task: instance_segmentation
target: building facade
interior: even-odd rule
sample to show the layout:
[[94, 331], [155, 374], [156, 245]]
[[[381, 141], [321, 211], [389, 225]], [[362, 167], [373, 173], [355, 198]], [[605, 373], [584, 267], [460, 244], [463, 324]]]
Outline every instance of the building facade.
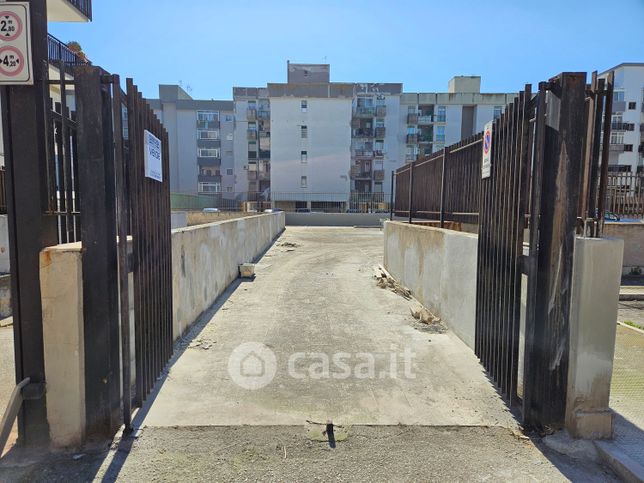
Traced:
[[644, 63], [622, 63], [600, 74], [599, 78], [606, 78], [610, 71], [615, 71], [610, 144], [609, 151], [609, 170], [615, 172], [644, 173]]
[[195, 100], [178, 85], [159, 85], [159, 98], [148, 101], [167, 131], [169, 140], [170, 175], [171, 191], [175, 193], [200, 194], [210, 194], [229, 193], [233, 191], [235, 179], [234, 168], [234, 133], [235, 119], [232, 101]]

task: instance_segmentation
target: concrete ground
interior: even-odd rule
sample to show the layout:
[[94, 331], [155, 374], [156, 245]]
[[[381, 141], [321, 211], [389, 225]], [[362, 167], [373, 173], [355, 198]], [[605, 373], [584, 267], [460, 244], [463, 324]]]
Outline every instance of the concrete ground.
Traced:
[[[458, 481], [615, 481], [614, 475], [602, 466], [561, 456], [524, 436], [472, 353], [456, 336], [438, 326], [422, 326], [409, 315], [413, 302], [376, 285], [371, 269], [382, 261], [383, 241], [381, 230], [344, 228], [289, 228], [257, 264], [255, 281], [236, 281], [176, 348], [175, 355], [157, 390], [134, 419], [139, 430], [133, 437], [115, 441], [110, 450], [100, 448], [80, 454], [61, 453], [34, 464], [25, 455], [0, 463], [0, 481], [175, 481], [232, 480], [291, 481], [415, 481], [419, 480]], [[327, 420], [334, 421], [337, 447], [332, 450], [322, 430]], [[240, 344], [258, 343], [251, 352], [240, 354]], [[405, 353], [413, 355], [411, 370], [404, 372]]]

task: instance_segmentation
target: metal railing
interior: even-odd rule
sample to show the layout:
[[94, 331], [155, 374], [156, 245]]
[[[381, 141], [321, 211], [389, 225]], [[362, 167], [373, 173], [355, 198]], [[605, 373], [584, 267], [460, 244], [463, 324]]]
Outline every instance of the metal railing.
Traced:
[[82, 58], [69, 48], [66, 44], [50, 34], [48, 34], [48, 58], [49, 62], [54, 64], [62, 62], [69, 66], [73, 66], [91, 64], [88, 60]]
[[0, 214], [7, 214], [6, 188], [5, 180], [6, 172], [3, 165], [0, 169]]
[[608, 174], [607, 178], [606, 197], [606, 210], [619, 218], [627, 217], [640, 219], [644, 218], [644, 173], [635, 174], [630, 172], [613, 172]]
[[200, 211], [206, 208], [213, 208], [223, 211], [251, 212], [269, 209], [279, 209], [286, 212], [354, 213], [376, 213], [389, 214], [391, 194], [380, 192], [365, 193], [361, 192], [342, 193], [270, 192], [269, 189], [264, 191], [230, 192], [192, 193], [171, 193], [171, 200], [172, 210]]
[[67, 0], [73, 6], [81, 13], [91, 21], [92, 19], [92, 0]]

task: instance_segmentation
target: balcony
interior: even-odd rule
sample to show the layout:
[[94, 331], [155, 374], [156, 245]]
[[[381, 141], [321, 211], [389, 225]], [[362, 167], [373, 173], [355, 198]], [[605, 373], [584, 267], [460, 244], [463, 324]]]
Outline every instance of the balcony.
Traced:
[[410, 124], [417, 124], [418, 120], [418, 114], [416, 113], [408, 113], [407, 116], [407, 123]]
[[68, 66], [74, 66], [90, 64], [88, 60], [82, 58], [75, 53], [61, 41], [50, 34], [48, 36], [48, 61], [53, 64], [57, 64], [62, 61]]
[[643, 133], [644, 133], [644, 122], [640, 124], [640, 132]]
[[421, 125], [427, 125], [433, 123], [433, 116], [431, 115], [422, 115], [418, 116], [418, 124]]
[[445, 123], [446, 121], [446, 116], [444, 115], [439, 115], [435, 117], [435, 121], [433, 122], [441, 123]]
[[383, 170], [376, 170], [373, 172], [374, 180], [377, 181], [383, 181], [385, 177], [385, 171]]
[[197, 129], [203, 130], [218, 129], [220, 128], [220, 121], [216, 120], [197, 120]]
[[257, 118], [257, 110], [255, 109], [247, 109], [247, 120], [251, 121], [255, 121]]
[[611, 130], [614, 131], [634, 131], [635, 124], [631, 123], [617, 122], [612, 122], [611, 125]]
[[256, 140], [257, 138], [257, 131], [252, 129], [248, 129], [247, 132], [247, 140]]
[[416, 160], [417, 156], [418, 155], [412, 154], [406, 154], [405, 159], [405, 161], [409, 162], [414, 161]]
[[197, 157], [198, 166], [201, 167], [217, 167], [221, 165], [221, 158], [217, 157]]
[[373, 154], [374, 154], [372, 150], [367, 150], [358, 149], [354, 150], [354, 157], [357, 159], [369, 159], [373, 158]]
[[416, 144], [418, 141], [418, 135], [416, 134], [407, 134], [406, 137], [406, 143], [409, 144]]
[[373, 136], [373, 130], [369, 128], [357, 128], [359, 129], [354, 129], [353, 137], [356, 138], [372, 138]]
[[270, 171], [265, 170], [249, 169], [247, 172], [247, 177], [248, 181], [263, 181], [270, 180]]
[[374, 150], [374, 157], [379, 158], [383, 158], [385, 154], [385, 151], [383, 150]]
[[379, 117], [385, 117], [387, 112], [386, 106], [385, 105], [381, 105], [376, 107], [376, 116]]
[[375, 116], [376, 112], [376, 108], [374, 107], [365, 107], [359, 106], [355, 108], [354, 116], [356, 117], [360, 117], [371, 118]]
[[270, 138], [270, 131], [260, 130], [259, 133], [259, 138], [261, 139], [265, 139]]
[[385, 127], [376, 127], [375, 130], [375, 137], [378, 138], [384, 138], [385, 136]]
[[624, 152], [624, 144], [610, 144], [609, 147], [609, 151], [614, 152]]
[[262, 160], [270, 160], [271, 151], [269, 150], [264, 150], [260, 149], [259, 152], [259, 159]]
[[257, 118], [261, 120], [269, 120], [270, 118], [270, 111], [266, 110], [259, 110], [257, 114]]
[[92, 19], [92, 0], [47, 0], [47, 16], [49, 21], [56, 22], [90, 22]]
[[431, 134], [421, 134], [419, 135], [418, 136], [418, 143], [429, 143], [433, 142], [433, 135]]
[[351, 179], [354, 180], [362, 179], [366, 179], [370, 180], [373, 173], [369, 170], [363, 170], [362, 166], [357, 165], [351, 167]]
[[198, 177], [198, 182], [221, 182], [221, 176], [219, 175], [213, 175], [199, 174]]

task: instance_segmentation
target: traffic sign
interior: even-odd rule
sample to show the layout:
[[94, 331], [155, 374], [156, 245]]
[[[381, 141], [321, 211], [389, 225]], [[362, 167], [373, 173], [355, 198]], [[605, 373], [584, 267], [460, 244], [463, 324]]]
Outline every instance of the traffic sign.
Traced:
[[0, 4], [0, 85], [30, 85], [34, 84], [32, 62], [30, 20], [29, 2], [5, 2]]
[[492, 120], [485, 125], [483, 135], [483, 155], [481, 173], [482, 178], [486, 178], [490, 177], [492, 165], [491, 164], [492, 135], [493, 122]]

